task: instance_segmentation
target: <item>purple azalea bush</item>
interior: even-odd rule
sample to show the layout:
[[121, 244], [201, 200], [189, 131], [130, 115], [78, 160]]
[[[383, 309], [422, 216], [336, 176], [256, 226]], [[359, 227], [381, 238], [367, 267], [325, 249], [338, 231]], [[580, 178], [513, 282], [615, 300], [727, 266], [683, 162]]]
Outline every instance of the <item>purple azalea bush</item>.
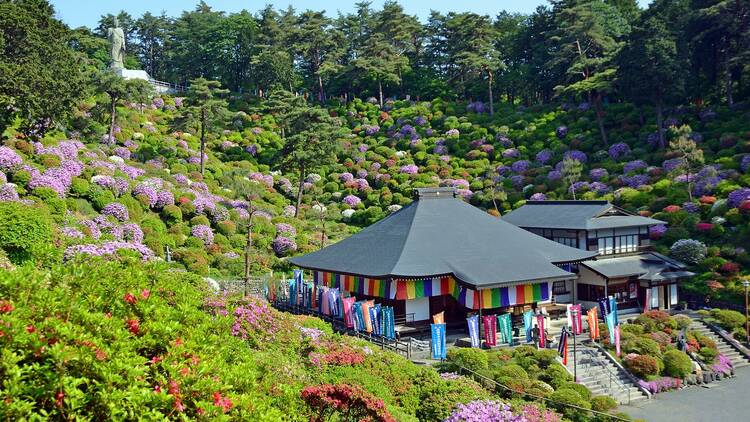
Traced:
[[613, 144], [609, 147], [608, 152], [609, 155], [613, 160], [618, 161], [630, 154], [631, 150], [628, 144], [621, 142]]
[[0, 146], [0, 171], [6, 172], [10, 172], [21, 166], [23, 161], [19, 154], [14, 150], [8, 147], [4, 146]]
[[463, 404], [458, 404], [455, 409], [451, 414], [444, 422], [525, 422], [526, 418], [522, 415], [515, 414], [511, 411], [510, 406], [499, 401], [489, 400], [478, 400]]
[[214, 235], [212, 230], [210, 226], [206, 225], [197, 225], [191, 228], [191, 235], [203, 241], [205, 246], [210, 246], [213, 242]]
[[119, 221], [124, 222], [129, 219], [129, 215], [127, 207], [123, 204], [114, 202], [107, 205], [103, 207], [102, 212], [103, 215], [111, 216]]
[[547, 163], [552, 157], [552, 151], [548, 149], [543, 149], [536, 154], [535, 158], [536, 162], [543, 165]]
[[347, 196], [343, 198], [342, 202], [352, 208], [354, 208], [360, 205], [362, 200], [358, 197], [354, 195], [347, 195]]
[[297, 250], [297, 244], [291, 239], [283, 236], [279, 236], [274, 239], [272, 243], [272, 247], [274, 251], [277, 256], [285, 256]]

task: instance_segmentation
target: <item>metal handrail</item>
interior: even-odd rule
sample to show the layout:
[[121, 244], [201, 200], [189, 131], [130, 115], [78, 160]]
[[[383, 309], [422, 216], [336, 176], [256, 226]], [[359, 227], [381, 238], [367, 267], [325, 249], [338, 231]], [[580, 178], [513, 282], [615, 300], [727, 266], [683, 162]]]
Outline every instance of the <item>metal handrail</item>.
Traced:
[[596, 364], [598, 367], [606, 372], [609, 378], [609, 385], [607, 391], [611, 394], [613, 394], [612, 385], [613, 381], [620, 389], [626, 391], [628, 400], [628, 405], [631, 401], [631, 391], [629, 387], [622, 383], [619, 379], [618, 374], [612, 372], [609, 367], [599, 360], [596, 355], [592, 350], [585, 348], [581, 350], [584, 354], [589, 356], [589, 360], [588, 367], [591, 368], [592, 364]]
[[503, 390], [526, 397], [529, 397], [541, 401], [560, 405], [582, 411], [589, 412], [595, 415], [606, 416], [605, 420], [624, 421], [628, 421], [631, 419], [626, 419], [619, 416], [604, 412], [594, 410], [571, 404], [558, 401], [545, 397], [523, 391], [519, 391], [500, 383], [493, 379], [472, 370], [459, 365], [456, 365], [458, 369], [458, 374], [461, 375], [465, 372], [471, 375], [477, 381], [484, 386], [484, 383], [488, 383], [494, 386], [494, 392], [497, 392], [498, 387]]

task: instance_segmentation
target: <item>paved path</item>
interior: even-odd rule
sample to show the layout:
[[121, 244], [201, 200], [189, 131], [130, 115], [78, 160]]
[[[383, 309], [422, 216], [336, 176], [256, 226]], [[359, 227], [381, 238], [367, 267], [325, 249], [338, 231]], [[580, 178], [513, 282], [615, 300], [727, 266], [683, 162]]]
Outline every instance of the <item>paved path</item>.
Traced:
[[649, 422], [734, 422], [750, 420], [750, 367], [737, 369], [737, 377], [713, 383], [713, 387], [708, 389], [700, 386], [692, 386], [683, 390], [657, 394], [654, 399], [639, 402], [636, 406], [621, 406], [620, 409], [634, 418], [643, 419]]

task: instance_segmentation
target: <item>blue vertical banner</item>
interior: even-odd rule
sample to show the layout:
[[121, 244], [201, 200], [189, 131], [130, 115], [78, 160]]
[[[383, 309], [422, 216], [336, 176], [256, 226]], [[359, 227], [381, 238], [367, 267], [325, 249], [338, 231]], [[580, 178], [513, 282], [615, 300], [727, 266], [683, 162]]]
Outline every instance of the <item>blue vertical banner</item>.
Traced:
[[296, 282], [294, 279], [290, 279], [289, 281], [288, 279], [289, 291], [289, 295], [288, 299], [289, 301], [289, 305], [297, 305], [297, 287], [298, 287]]
[[614, 321], [615, 321], [615, 313], [609, 313], [605, 318], [607, 325], [610, 341], [611, 344], [615, 344], [615, 327], [616, 325]]
[[480, 348], [480, 337], [479, 330], [478, 315], [473, 315], [467, 318], [468, 328], [471, 343], [471, 347]]
[[297, 283], [298, 284], [302, 283], [304, 280], [304, 275], [303, 271], [299, 269], [295, 269], [294, 271], [293, 269], [293, 277], [294, 279]]
[[616, 327], [619, 324], [617, 312], [617, 307], [616, 298], [610, 295], [609, 300], [609, 310], [611, 314], [613, 314], [613, 322]]
[[431, 324], [431, 341], [432, 359], [446, 359], [446, 326], [443, 322], [443, 324]]
[[382, 316], [383, 336], [387, 339], [391, 340], [395, 340], [396, 337], [395, 328], [394, 311], [392, 307], [387, 306], [382, 308]]
[[601, 317], [602, 319], [606, 319], [606, 317], [609, 313], [609, 306], [610, 304], [608, 299], [607, 298], [603, 298], [598, 300], [598, 304], [600, 311]]
[[533, 336], [532, 334], [534, 315], [533, 311], [529, 310], [523, 314], [524, 328], [525, 331], [526, 343], [531, 343], [533, 340]]

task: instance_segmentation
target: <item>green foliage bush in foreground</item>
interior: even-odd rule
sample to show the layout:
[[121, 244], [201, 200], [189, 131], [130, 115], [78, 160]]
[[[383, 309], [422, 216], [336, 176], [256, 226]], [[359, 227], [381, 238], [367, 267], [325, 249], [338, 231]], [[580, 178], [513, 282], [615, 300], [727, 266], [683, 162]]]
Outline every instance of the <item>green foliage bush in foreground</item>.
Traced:
[[313, 411], [303, 401], [301, 393], [305, 387], [346, 384], [363, 388], [370, 404], [400, 421], [443, 420], [458, 403], [489, 398], [488, 393], [473, 381], [464, 378], [444, 379], [431, 368], [416, 366], [400, 356], [377, 350], [367, 343], [333, 334], [328, 326], [316, 318], [294, 316], [277, 312], [258, 299], [216, 295], [207, 291], [200, 276], [170, 269], [162, 263], [143, 264], [127, 257], [121, 262], [70, 263], [47, 270], [22, 266], [10, 271], [0, 270], [0, 414], [10, 420], [72, 419], [109, 420], [190, 420], [309, 421]]

